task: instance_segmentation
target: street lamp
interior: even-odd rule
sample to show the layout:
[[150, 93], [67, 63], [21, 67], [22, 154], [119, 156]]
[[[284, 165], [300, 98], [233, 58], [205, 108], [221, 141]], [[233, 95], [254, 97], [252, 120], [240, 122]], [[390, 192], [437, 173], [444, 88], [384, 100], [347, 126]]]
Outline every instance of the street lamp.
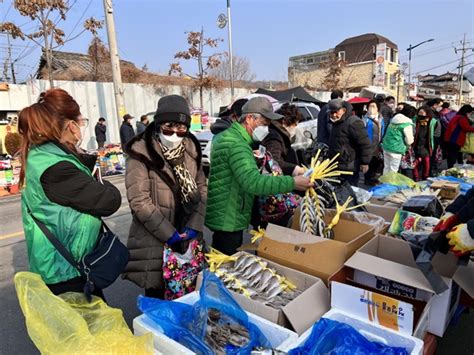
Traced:
[[425, 43], [434, 41], [434, 39], [430, 39], [419, 43], [413, 46], [410, 44], [409, 48], [407, 48], [407, 50], [409, 53], [409, 57], [408, 72], [409, 70], [408, 79], [408, 93], [409, 93], [411, 81], [411, 51], [417, 47]]
[[230, 75], [231, 88], [231, 92], [232, 100], [234, 97], [234, 77], [233, 60], [232, 37], [231, 14], [230, 4], [230, 0], [227, 0], [227, 18], [223, 13], [218, 16], [217, 24], [220, 29], [223, 29], [227, 24], [228, 28], [228, 33], [229, 53]]

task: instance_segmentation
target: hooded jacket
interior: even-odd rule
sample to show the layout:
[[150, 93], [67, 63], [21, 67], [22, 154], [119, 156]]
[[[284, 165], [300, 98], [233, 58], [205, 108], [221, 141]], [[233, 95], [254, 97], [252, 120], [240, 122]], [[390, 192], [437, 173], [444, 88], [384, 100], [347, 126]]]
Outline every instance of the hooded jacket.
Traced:
[[346, 108], [346, 112], [340, 120], [332, 123], [333, 127], [331, 133], [329, 141], [329, 148], [328, 153], [329, 157], [333, 157], [339, 153], [338, 162], [338, 166], [339, 170], [354, 171], [356, 166], [355, 161], [357, 160], [360, 165], [368, 165], [373, 157], [373, 153], [372, 146], [370, 141], [363, 121], [359, 117], [352, 115], [352, 105], [344, 101], [344, 107]]
[[273, 158], [279, 165], [282, 169], [284, 175], [292, 175], [295, 168], [298, 164], [298, 159], [296, 153], [292, 148], [289, 134], [283, 126], [278, 122], [273, 122], [269, 127], [269, 133], [265, 139], [261, 143], [271, 154]]
[[470, 123], [469, 118], [465, 115], [456, 115], [450, 121], [447, 127], [444, 138], [445, 141], [463, 148], [466, 138], [466, 134], [469, 132], [474, 132], [474, 127]]
[[[184, 138], [185, 150], [184, 160], [187, 168], [197, 183], [200, 200], [196, 201], [190, 213], [185, 213], [181, 205], [178, 183], [169, 164], [165, 159], [160, 146], [155, 136], [154, 122], [149, 124], [144, 134], [135, 137], [126, 145], [125, 150], [127, 155], [125, 183], [127, 191], [127, 196], [132, 214], [132, 223], [130, 228], [127, 246], [130, 252], [130, 259], [123, 276], [141, 287], [148, 288], [161, 288], [163, 284], [162, 270], [163, 258], [163, 246], [176, 230], [181, 233], [185, 227], [201, 232], [203, 231], [205, 209], [207, 193], [206, 179], [201, 166], [201, 152], [199, 141], [191, 134]], [[186, 250], [188, 242], [183, 242], [180, 248]]]
[[398, 112], [392, 119], [388, 127], [385, 135], [383, 139], [382, 146], [384, 150], [390, 153], [401, 154], [405, 154], [409, 146], [414, 143], [413, 128], [413, 121], [408, 117]]
[[99, 123], [97, 123], [95, 127], [95, 131], [96, 141], [99, 143], [104, 143], [106, 140], [106, 131], [107, 127], [106, 126]]
[[212, 125], [210, 129], [213, 134], [215, 135], [224, 131], [229, 128], [232, 124], [233, 123], [232, 119], [229, 116], [218, 119], [213, 125]]

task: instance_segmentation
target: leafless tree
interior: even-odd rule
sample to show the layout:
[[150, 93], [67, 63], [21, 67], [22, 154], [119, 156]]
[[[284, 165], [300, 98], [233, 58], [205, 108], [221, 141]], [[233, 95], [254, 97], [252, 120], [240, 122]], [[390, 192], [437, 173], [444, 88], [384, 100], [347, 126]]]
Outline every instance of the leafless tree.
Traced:
[[174, 59], [191, 60], [197, 62], [197, 74], [193, 75], [185, 73], [179, 61], [170, 64], [169, 74], [177, 74], [181, 76], [188, 76], [194, 80], [194, 87], [199, 90], [200, 98], [200, 106], [203, 107], [203, 90], [215, 88], [221, 86], [221, 80], [211, 75], [211, 71], [216, 68], [221, 64], [222, 53], [215, 53], [211, 55], [205, 55], [205, 50], [209, 48], [216, 48], [222, 39], [218, 38], [214, 39], [204, 37], [204, 31], [203, 29], [199, 32], [184, 32], [187, 36], [187, 43], [189, 44], [189, 48], [185, 51], [181, 51], [175, 54]]
[[[65, 32], [57, 26], [60, 21], [64, 21], [69, 8], [67, 0], [14, 0], [14, 6], [21, 16], [30, 18], [32, 22], [38, 24], [36, 32], [24, 33], [19, 26], [11, 22], [6, 22], [0, 23], [0, 32], [5, 32], [10, 34], [14, 38], [26, 39], [30, 40], [42, 48], [46, 61], [48, 76], [51, 89], [54, 85], [52, 71], [52, 51], [58, 47], [63, 45], [67, 42], [74, 40], [86, 31], [96, 34], [98, 29], [102, 28], [102, 22], [97, 20], [92, 17], [86, 20], [83, 25], [83, 30], [79, 33], [71, 38], [65, 38]], [[56, 14], [59, 19], [54, 22], [50, 19]]]
[[[234, 56], [233, 57], [233, 72], [235, 81], [243, 81], [250, 82], [254, 80], [256, 76], [252, 71], [250, 63], [248, 59], [244, 57]], [[230, 80], [230, 58], [227, 52], [224, 58], [219, 66], [210, 71], [212, 75], [221, 80], [225, 80], [226, 81]]]
[[323, 79], [322, 85], [325, 90], [332, 91], [341, 88], [341, 77], [343, 70], [346, 66], [346, 62], [333, 53], [330, 57], [329, 61], [320, 66], [326, 70], [326, 74]]

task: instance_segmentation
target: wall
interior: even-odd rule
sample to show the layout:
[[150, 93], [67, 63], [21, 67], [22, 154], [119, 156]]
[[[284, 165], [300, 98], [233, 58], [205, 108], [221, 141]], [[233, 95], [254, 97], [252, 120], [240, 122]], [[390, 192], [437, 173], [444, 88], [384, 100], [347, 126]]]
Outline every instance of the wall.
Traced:
[[[372, 85], [373, 62], [368, 62], [366, 63], [362, 63], [352, 64], [345, 67], [343, 69], [340, 82], [342, 90], [353, 87], [362, 87]], [[295, 79], [294, 86], [300, 85], [305, 86], [321, 87], [327, 71], [326, 69], [315, 69], [315, 70], [308, 72], [295, 73]]]
[[[119, 143], [119, 125], [121, 121], [116, 116], [115, 103], [112, 83], [89, 82], [55, 81], [55, 87], [61, 88], [69, 92], [76, 100], [80, 106], [82, 114], [90, 120], [83, 143], [83, 148], [94, 150], [97, 146], [95, 140], [94, 127], [99, 117], [105, 117], [107, 121], [107, 142]], [[124, 84], [125, 107], [130, 114], [135, 117], [135, 121], [143, 114], [155, 111], [159, 98], [166, 95], [175, 94], [185, 96], [194, 107], [199, 107], [199, 92], [193, 92], [190, 87], [172, 86], [154, 87], [150, 85], [132, 84]], [[9, 92], [0, 92], [0, 111], [9, 110], [17, 111], [36, 102], [38, 95], [49, 87], [48, 82], [43, 80], [34, 80], [22, 85], [10, 85]], [[220, 106], [226, 106], [232, 101], [229, 87], [219, 91], [205, 91], [203, 99], [204, 109], [217, 116]], [[235, 88], [235, 97], [246, 96], [255, 90]]]

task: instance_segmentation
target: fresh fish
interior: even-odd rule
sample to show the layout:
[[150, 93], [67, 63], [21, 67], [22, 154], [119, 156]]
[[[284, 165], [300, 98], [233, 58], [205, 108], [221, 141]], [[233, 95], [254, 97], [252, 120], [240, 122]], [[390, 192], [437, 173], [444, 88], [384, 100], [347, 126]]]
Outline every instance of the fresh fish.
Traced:
[[242, 276], [247, 279], [251, 279], [256, 275], [263, 270], [263, 267], [257, 262], [254, 263], [254, 264], [247, 268], [243, 275]]

